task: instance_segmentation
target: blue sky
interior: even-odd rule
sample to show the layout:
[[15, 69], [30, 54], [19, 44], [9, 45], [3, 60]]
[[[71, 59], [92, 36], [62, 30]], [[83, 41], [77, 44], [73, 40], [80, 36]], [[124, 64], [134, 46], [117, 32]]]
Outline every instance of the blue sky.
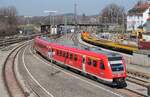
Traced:
[[78, 11], [77, 9], [78, 14], [80, 14], [84, 13], [88, 15], [99, 14], [101, 9], [102, 9], [107, 5], [111, 3], [115, 3], [119, 5], [124, 7], [127, 10], [131, 8], [138, 0], [0, 0], [0, 7], [13, 5], [14, 6], [17, 8], [19, 16], [20, 15], [35, 16], [39, 15], [38, 16], [48, 15], [45, 12], [44, 14], [44, 10], [56, 10], [60, 13], [73, 13], [74, 11], [74, 6], [73, 8], [75, 1], [77, 4]]

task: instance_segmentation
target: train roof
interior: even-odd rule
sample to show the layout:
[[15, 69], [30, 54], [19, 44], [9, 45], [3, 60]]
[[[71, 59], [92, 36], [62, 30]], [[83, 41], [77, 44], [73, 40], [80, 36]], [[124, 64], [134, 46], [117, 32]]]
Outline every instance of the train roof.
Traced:
[[74, 42], [71, 41], [66, 39], [62, 39], [62, 41], [58, 41], [60, 42], [53, 40], [55, 39], [51, 39], [46, 36], [42, 36], [41, 38], [51, 43], [55, 43], [59, 44], [63, 46], [66, 46], [76, 48], [78, 49], [91, 51], [97, 53], [103, 54], [107, 56], [108, 58], [111, 57], [121, 57], [121, 55], [117, 53], [110, 52], [102, 50], [100, 47], [92, 47], [88, 48], [90, 47], [83, 45], [85, 46], [77, 44], [75, 46]]

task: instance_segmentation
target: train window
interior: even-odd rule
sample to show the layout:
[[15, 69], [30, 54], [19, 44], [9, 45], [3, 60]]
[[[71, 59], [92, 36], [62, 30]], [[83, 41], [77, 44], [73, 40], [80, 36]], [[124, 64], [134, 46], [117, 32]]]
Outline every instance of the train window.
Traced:
[[59, 55], [59, 51], [57, 50], [56, 49], [56, 54]]
[[105, 62], [101, 60], [100, 63], [100, 69], [104, 69], [103, 70], [105, 69], [104, 63]]
[[63, 52], [63, 57], [65, 57], [66, 52]]
[[74, 55], [74, 60], [77, 61], [77, 55]]
[[112, 71], [123, 71], [124, 69], [124, 68], [123, 64], [119, 64], [121, 63], [117, 64], [110, 64]]
[[59, 51], [59, 55], [62, 56], [62, 51]]
[[88, 65], [91, 65], [92, 63], [92, 61], [89, 57], [88, 61]]
[[93, 60], [93, 66], [96, 67], [97, 65], [97, 61], [95, 60]]
[[53, 52], [54, 50], [52, 47], [51, 51]]
[[85, 57], [82, 57], [82, 63], [85, 63]]
[[71, 53], [70, 55], [70, 59], [72, 59], [73, 55]]
[[68, 58], [69, 54], [70, 53], [66, 52], [66, 56], [64, 57]]
[[60, 50], [58, 50], [58, 56], [60, 56]]

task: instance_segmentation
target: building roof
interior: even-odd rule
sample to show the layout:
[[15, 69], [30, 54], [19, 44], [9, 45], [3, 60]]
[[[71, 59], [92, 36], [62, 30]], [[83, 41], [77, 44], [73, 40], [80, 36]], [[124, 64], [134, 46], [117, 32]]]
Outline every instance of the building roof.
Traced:
[[141, 16], [142, 15], [145, 10], [146, 12], [146, 8], [147, 10], [150, 6], [150, 3], [148, 2], [141, 2], [143, 3], [139, 2], [141, 3], [138, 2], [133, 8], [128, 11], [128, 15], [136, 15]]

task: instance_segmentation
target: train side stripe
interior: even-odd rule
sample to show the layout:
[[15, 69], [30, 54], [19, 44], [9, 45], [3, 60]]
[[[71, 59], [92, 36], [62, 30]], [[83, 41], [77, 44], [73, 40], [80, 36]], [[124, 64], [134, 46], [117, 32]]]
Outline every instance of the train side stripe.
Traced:
[[[113, 80], [112, 79], [108, 79], [100, 77], [94, 74], [88, 72], [83, 72], [88, 74], [89, 74], [96, 77], [105, 81], [112, 82]], [[74, 69], [76, 69], [82, 72], [84, 71], [81, 70], [78, 68], [72, 66], [68, 64], [65, 64], [68, 66]], [[64, 64], [64, 63], [55, 59], [55, 61], [60, 62], [58, 63]]]

